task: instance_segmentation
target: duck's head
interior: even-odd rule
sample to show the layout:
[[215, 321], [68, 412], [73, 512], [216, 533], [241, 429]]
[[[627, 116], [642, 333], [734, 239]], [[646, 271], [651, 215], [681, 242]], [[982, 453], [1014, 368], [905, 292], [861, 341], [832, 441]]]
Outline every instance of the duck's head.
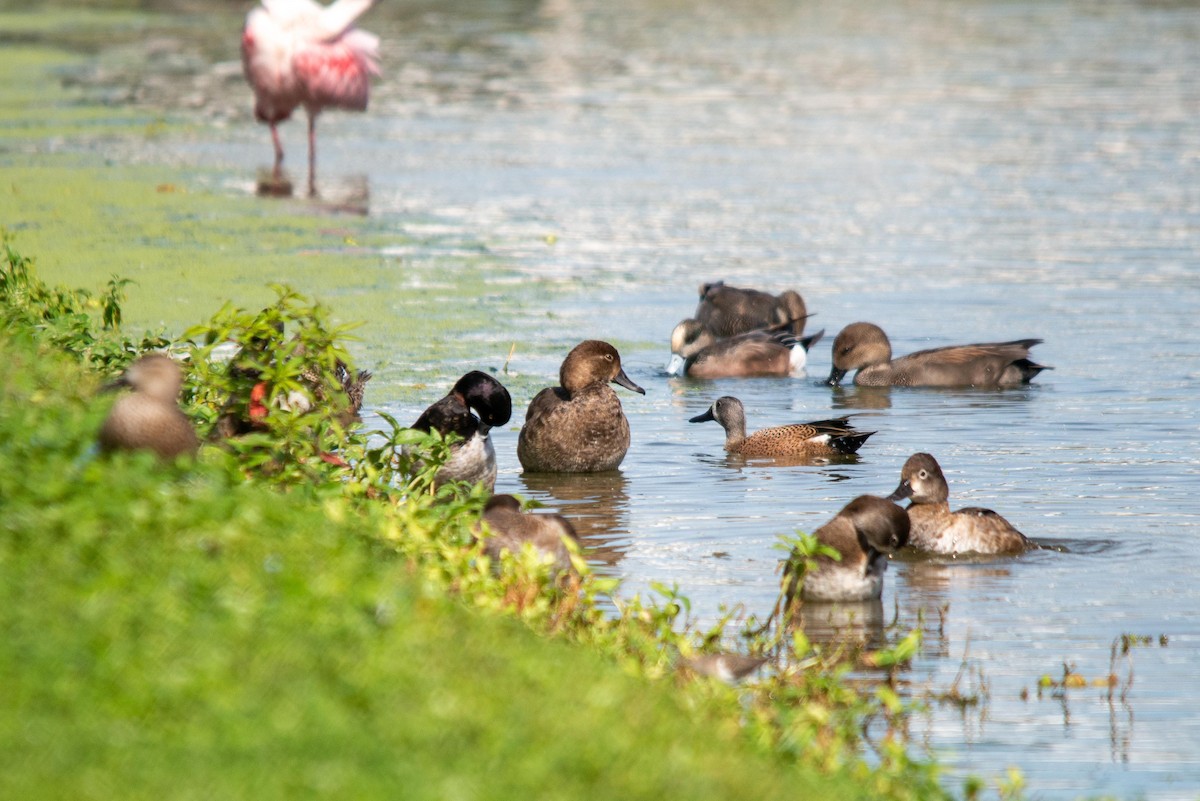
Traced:
[[609, 343], [598, 340], [586, 340], [572, 349], [563, 362], [560, 371], [560, 385], [570, 393], [600, 384], [615, 383], [625, 388], [645, 395], [645, 390], [633, 382], [624, 372], [618, 351]]
[[892, 353], [890, 343], [884, 331], [877, 325], [866, 322], [856, 322], [845, 327], [836, 337], [832, 346], [832, 369], [826, 384], [836, 387], [849, 371], [877, 364], [884, 364], [890, 361]]
[[940, 466], [934, 457], [927, 453], [916, 453], [909, 457], [902, 468], [900, 484], [888, 499], [895, 501], [910, 497], [914, 503], [940, 503], [948, 501], [948, 485]]

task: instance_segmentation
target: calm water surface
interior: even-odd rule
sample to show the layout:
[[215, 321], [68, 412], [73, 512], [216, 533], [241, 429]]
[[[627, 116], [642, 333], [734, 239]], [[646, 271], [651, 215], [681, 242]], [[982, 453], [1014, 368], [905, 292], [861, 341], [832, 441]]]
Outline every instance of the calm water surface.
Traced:
[[[384, 35], [385, 72], [368, 115], [322, 118], [322, 182], [327, 194], [358, 186], [377, 225], [419, 241], [380, 254], [403, 273], [461, 250], [484, 253], [527, 281], [481, 287], [476, 361], [430, 365], [419, 344], [389, 341], [387, 319], [363, 330], [365, 361], [382, 375], [371, 387], [378, 408], [410, 420], [468, 368], [498, 369], [516, 342], [505, 379], [519, 408], [556, 377], [561, 355], [584, 337], [615, 340], [644, 397], [620, 390], [633, 428], [633, 445], [619, 475], [523, 477], [515, 454], [518, 422], [495, 435], [501, 470], [497, 490], [530, 496], [573, 517], [630, 593], [660, 582], [680, 584], [703, 621], [736, 604], [763, 615], [775, 600], [778, 535], [817, 527], [859, 493], [889, 494], [909, 453], [931, 451], [948, 473], [953, 506], [992, 506], [1047, 549], [1015, 559], [957, 562], [894, 561], [882, 606], [907, 631], [924, 614], [925, 647], [909, 673], [915, 687], [948, 688], [965, 661], [967, 689], [983, 687], [983, 704], [966, 712], [936, 703], [914, 725], [916, 739], [937, 753], [955, 777], [1021, 768], [1034, 797], [1064, 799], [1093, 794], [1163, 799], [1200, 797], [1200, 586], [1194, 554], [1200, 534], [1200, 333], [1200, 7], [1190, 3], [914, 2], [890, 4], [547, 1], [380, 5], [365, 26]], [[697, 285], [714, 279], [771, 289], [798, 288], [829, 337], [813, 350], [808, 379], [692, 382], [665, 376], [669, 329], [694, 310]], [[1035, 359], [1054, 366], [1030, 387], [1006, 392], [829, 389], [824, 385], [832, 336], [860, 318], [883, 325], [897, 353], [946, 344], [1041, 336]], [[745, 401], [750, 429], [854, 412], [861, 427], [878, 431], [852, 462], [804, 467], [736, 463], [724, 457], [719, 426], [686, 423], [723, 393]], [[254, 171], [270, 160], [267, 133], [249, 119], [249, 94], [233, 78], [231, 127], [182, 149], [183, 157], [221, 170], [230, 192], [252, 191]], [[1123, 699], [1089, 687], [1037, 697], [1039, 676], [1061, 677], [1065, 663], [1089, 680], [1109, 674], [1111, 643], [1125, 633], [1151, 637], [1119, 670], [1134, 679]], [[553, 309], [494, 301], [531, 281], [553, 288]], [[286, 128], [290, 163], [303, 164], [302, 124]]]

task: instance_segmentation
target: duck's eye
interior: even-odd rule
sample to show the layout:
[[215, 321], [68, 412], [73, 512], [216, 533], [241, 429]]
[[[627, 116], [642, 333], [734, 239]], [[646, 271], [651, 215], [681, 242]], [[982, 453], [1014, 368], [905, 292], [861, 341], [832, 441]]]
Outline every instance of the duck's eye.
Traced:
[[612, 362], [614, 357], [610, 354], [605, 354], [604, 356], [607, 361]]
[[926, 470], [922, 469], [923, 470], [920, 470], [918, 474], [918, 478], [923, 479], [924, 479], [928, 478], [928, 474]]

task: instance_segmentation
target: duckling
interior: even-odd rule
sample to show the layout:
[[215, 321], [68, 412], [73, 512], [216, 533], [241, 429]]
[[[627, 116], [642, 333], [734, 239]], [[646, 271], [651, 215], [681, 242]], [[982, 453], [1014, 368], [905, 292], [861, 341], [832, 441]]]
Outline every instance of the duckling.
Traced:
[[645, 390], [630, 380], [623, 370], [619, 354], [611, 344], [597, 340], [588, 340], [579, 344], [567, 355], [560, 369], [560, 386], [543, 389], [531, 401], [518, 440], [518, 458], [526, 472], [598, 472], [616, 469], [623, 460], [630, 444], [630, 429], [618, 396], [607, 384], [611, 382], [643, 395]]
[[484, 549], [490, 558], [498, 562], [504, 551], [517, 552], [526, 543], [531, 544], [545, 560], [551, 563], [554, 571], [558, 573], [572, 570], [571, 555], [565, 541], [569, 540], [582, 548], [582, 544], [572, 524], [559, 514], [522, 512], [519, 500], [510, 494], [492, 496], [486, 503], [481, 521], [493, 534], [484, 541]]
[[807, 313], [805, 304], [801, 296], [793, 290], [787, 290], [777, 296], [760, 290], [728, 286], [722, 281], [704, 284], [700, 288], [700, 298], [695, 317], [702, 326], [718, 337], [730, 337], [753, 330], [781, 324], [787, 326], [797, 338], [803, 333]]
[[1006, 519], [991, 509], [970, 507], [951, 512], [948, 501], [948, 484], [938, 462], [929, 453], [916, 453], [909, 457], [902, 468], [900, 484], [888, 499], [896, 501], [911, 497], [908, 513], [911, 523], [911, 547], [936, 554], [955, 555], [966, 553], [993, 554], [1019, 553], [1035, 546]]
[[857, 322], [845, 327], [835, 339], [832, 348], [833, 365], [827, 384], [836, 387], [849, 370], [857, 370], [853, 383], [863, 386], [899, 386], [995, 388], [1027, 384], [1041, 371], [1052, 368], [1031, 362], [1028, 350], [1044, 340], [1026, 339], [1007, 342], [951, 346], [919, 351], [893, 360], [890, 342], [881, 328], [873, 323]]
[[694, 423], [716, 420], [726, 431], [725, 448], [727, 452], [750, 458], [763, 457], [800, 457], [842, 455], [854, 454], [874, 432], [857, 432], [845, 417], [762, 429], [747, 437], [744, 406], [740, 400], [731, 396], [722, 396], [704, 413], [692, 418], [688, 421]]
[[[507, 424], [511, 417], [511, 398], [506, 388], [495, 378], [481, 371], [471, 371], [462, 376], [447, 395], [427, 408], [410, 428], [427, 432], [435, 430], [443, 435], [455, 433], [463, 439], [451, 446], [451, 456], [437, 473], [434, 483], [438, 485], [453, 481], [484, 484], [490, 492], [494, 487], [497, 474], [495, 451], [489, 433], [493, 427]], [[472, 409], [478, 413], [478, 418], [472, 413]]]
[[180, 456], [194, 456], [200, 444], [191, 422], [178, 407], [178, 399], [182, 384], [182, 372], [173, 359], [162, 353], [147, 353], [131, 364], [119, 379], [107, 388], [130, 387], [134, 392], [121, 396], [112, 407], [98, 434], [99, 444], [102, 452], [142, 450], [151, 450], [164, 460], [172, 460]]
[[824, 334], [823, 330], [807, 337], [798, 337], [784, 324], [748, 332], [720, 340], [696, 319], [687, 319], [678, 323], [671, 335], [672, 356], [667, 368], [668, 374], [703, 379], [763, 376], [804, 376], [808, 351]]
[[815, 569], [803, 575], [797, 568], [799, 556], [794, 551], [784, 568], [784, 610], [791, 609], [797, 595], [805, 601], [832, 602], [859, 602], [880, 599], [889, 555], [902, 548], [909, 539], [910, 523], [905, 510], [890, 501], [872, 495], [862, 495], [847, 504], [834, 519], [817, 529], [813, 534], [820, 543], [837, 551], [842, 556], [839, 561], [825, 555], [817, 556]]

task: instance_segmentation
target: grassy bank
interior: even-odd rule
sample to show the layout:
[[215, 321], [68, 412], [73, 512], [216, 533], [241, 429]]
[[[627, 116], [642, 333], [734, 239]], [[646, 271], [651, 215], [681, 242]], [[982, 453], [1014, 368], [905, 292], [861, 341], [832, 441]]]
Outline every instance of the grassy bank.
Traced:
[[[673, 628], [681, 604], [624, 599], [617, 617], [599, 611], [612, 586], [588, 575], [568, 594], [519, 560], [497, 575], [468, 542], [480, 495], [464, 487], [436, 502], [426, 493], [396, 491], [399, 482], [367, 473], [306, 483], [285, 472], [261, 476], [215, 445], [203, 448], [199, 460], [163, 467], [144, 454], [101, 457], [94, 450], [95, 432], [111, 402], [95, 364], [115, 366], [133, 355], [108, 304], [44, 287], [10, 248], [0, 307], [10, 333], [0, 343], [5, 378], [0, 395], [0, 628], [0, 754], [0, 796], [17, 798], [274, 797], [538, 798], [927, 797], [940, 794], [932, 769], [908, 759], [900, 742], [887, 739], [877, 766], [864, 762], [859, 730], [868, 716], [886, 714], [894, 698], [858, 692], [810, 659], [744, 691], [674, 673], [679, 654], [704, 643]], [[92, 339], [63, 351], [63, 315]]]

